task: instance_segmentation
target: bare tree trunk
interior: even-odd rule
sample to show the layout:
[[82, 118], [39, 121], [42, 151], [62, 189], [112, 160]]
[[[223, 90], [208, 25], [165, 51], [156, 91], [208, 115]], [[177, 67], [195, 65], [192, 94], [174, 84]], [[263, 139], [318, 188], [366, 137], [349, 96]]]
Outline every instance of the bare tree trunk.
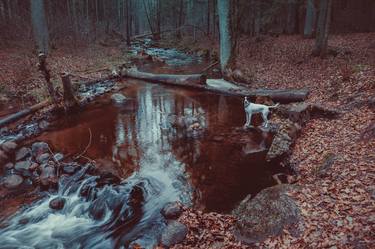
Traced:
[[40, 70], [44, 77], [46, 82], [46, 86], [50, 96], [54, 105], [57, 106], [59, 102], [52, 84], [51, 80], [50, 71], [47, 66], [46, 58], [47, 58], [45, 54], [44, 53], [40, 53], [38, 56], [39, 60], [38, 69]]
[[318, 27], [315, 46], [312, 55], [317, 56], [325, 57], [327, 53], [328, 49], [328, 39], [330, 23], [332, 6], [332, 0], [320, 0], [319, 8], [319, 12]]
[[[179, 9], [178, 25], [177, 29], [178, 28], [182, 26], [183, 18], [184, 0], [180, 0]], [[178, 29], [177, 31], [177, 35], [176, 35], [178, 39], [181, 39], [181, 29]]]
[[316, 10], [314, 4], [314, 0], [307, 0], [306, 13], [304, 31], [304, 36], [307, 38], [309, 38], [313, 36], [314, 27], [315, 23], [316, 15]]
[[126, 0], [126, 40], [127, 46], [130, 46], [131, 45], [131, 41], [130, 26], [130, 9], [129, 0]]
[[210, 0], [207, 0], [207, 34], [209, 37], [210, 33], [210, 20], [211, 16], [210, 5]]
[[289, 34], [293, 34], [297, 32], [297, 26], [298, 22], [297, 21], [298, 17], [298, 13], [297, 4], [296, 0], [288, 0], [287, 7], [287, 22], [286, 33]]
[[49, 40], [48, 29], [46, 21], [44, 5], [44, 0], [32, 0], [31, 3], [31, 8], [32, 20], [34, 35], [36, 41], [38, 46], [38, 49], [45, 54], [49, 53], [48, 52], [48, 44]]
[[233, 27], [231, 19], [231, 8], [232, 8], [230, 0], [218, 0], [218, 5], [220, 36], [220, 59], [221, 69], [223, 73], [229, 68], [233, 67], [235, 60], [235, 47], [234, 34]]

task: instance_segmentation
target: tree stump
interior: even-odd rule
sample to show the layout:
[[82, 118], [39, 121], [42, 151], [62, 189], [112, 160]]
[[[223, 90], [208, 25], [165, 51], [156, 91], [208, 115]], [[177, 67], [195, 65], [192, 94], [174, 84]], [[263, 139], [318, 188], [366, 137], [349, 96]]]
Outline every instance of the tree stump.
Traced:
[[79, 102], [76, 97], [73, 90], [70, 78], [70, 74], [68, 73], [62, 73], [61, 76], [63, 87], [64, 94], [63, 95], [64, 103], [64, 107], [66, 111], [74, 111], [78, 109], [79, 107]]
[[48, 69], [46, 60], [47, 56], [44, 53], [40, 52], [38, 56], [39, 60], [38, 68], [44, 76], [46, 82], [46, 86], [53, 103], [56, 106], [58, 106], [59, 102], [55, 91], [52, 84], [51, 80], [50, 70]]

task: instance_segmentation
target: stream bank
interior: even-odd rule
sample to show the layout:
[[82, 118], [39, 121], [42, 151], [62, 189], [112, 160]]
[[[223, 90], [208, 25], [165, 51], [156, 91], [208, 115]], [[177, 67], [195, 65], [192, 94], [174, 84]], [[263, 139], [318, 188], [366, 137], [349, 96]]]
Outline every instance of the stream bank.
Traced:
[[[166, 220], [160, 211], [169, 203], [178, 201], [197, 210], [223, 212], [228, 212], [249, 193], [254, 195], [263, 189], [276, 183], [272, 175], [287, 172], [285, 168], [280, 167], [277, 161], [267, 162], [265, 158], [273, 136], [267, 130], [243, 129], [244, 117], [241, 112], [232, 112], [243, 108], [242, 98], [164, 86], [135, 80], [128, 80], [122, 83], [109, 81], [87, 85], [79, 90], [81, 97], [93, 102], [80, 113], [62, 117], [51, 115], [48, 121], [35, 117], [33, 122], [26, 121], [16, 128], [16, 132], [3, 130], [2, 140], [14, 140], [19, 144], [11, 151], [6, 152], [7, 158], [3, 159], [8, 166], [2, 178], [2, 188], [5, 192], [3, 201], [22, 199], [32, 192], [37, 200], [18, 210], [18, 206], [13, 208], [14, 216], [7, 211], [0, 236], [8, 239], [3, 243], [40, 246], [47, 243], [59, 246], [116, 247], [120, 246], [131, 247], [136, 244], [149, 248], [157, 244], [160, 236], [162, 243], [172, 245], [177, 241], [167, 237], [166, 233], [183, 240], [187, 232], [184, 225]], [[68, 244], [66, 238], [83, 231], [88, 231]], [[38, 232], [42, 228], [53, 232], [41, 238]], [[12, 191], [26, 184], [29, 189], [20, 193]], [[121, 88], [120, 92], [111, 96], [105, 93]], [[45, 151], [35, 152], [39, 144]], [[62, 225], [57, 222], [64, 220]], [[223, 195], [217, 196], [218, 191]], [[166, 232], [161, 234], [164, 227]]]

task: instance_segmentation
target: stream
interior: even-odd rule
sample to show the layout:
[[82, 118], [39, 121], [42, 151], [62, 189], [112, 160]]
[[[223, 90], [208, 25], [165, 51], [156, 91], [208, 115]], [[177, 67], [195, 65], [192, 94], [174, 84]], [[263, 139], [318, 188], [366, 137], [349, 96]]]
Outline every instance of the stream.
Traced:
[[[106, 95], [100, 98], [102, 105], [89, 107], [83, 112], [58, 119], [50, 124], [49, 129], [28, 143], [39, 141], [47, 142], [55, 152], [61, 152], [68, 158], [73, 158], [80, 154], [80, 165], [71, 176], [64, 175], [60, 177], [57, 190], [46, 192], [46, 196], [26, 206], [7, 219], [5, 224], [0, 229], [0, 248], [130, 248], [136, 243], [145, 248], [151, 248], [157, 244], [166, 222], [160, 212], [166, 204], [177, 201], [202, 211], [228, 213], [248, 194], [254, 195], [265, 188], [276, 184], [271, 175], [284, 171], [278, 164], [265, 162], [265, 156], [272, 141], [272, 135], [258, 130], [244, 131], [242, 127], [245, 121], [242, 98], [227, 96], [172, 87], [135, 80], [126, 80], [127, 85], [120, 93], [125, 96], [126, 100], [117, 100], [114, 96]], [[162, 55], [168, 69], [188, 70], [200, 63], [198, 59], [184, 55], [176, 50], [153, 49], [154, 53]], [[50, 201], [58, 197], [65, 199], [65, 204], [61, 210], [52, 210], [49, 206]], [[97, 166], [94, 171], [90, 162], [95, 161]], [[144, 66], [152, 71], [157, 70], [149, 66]]]

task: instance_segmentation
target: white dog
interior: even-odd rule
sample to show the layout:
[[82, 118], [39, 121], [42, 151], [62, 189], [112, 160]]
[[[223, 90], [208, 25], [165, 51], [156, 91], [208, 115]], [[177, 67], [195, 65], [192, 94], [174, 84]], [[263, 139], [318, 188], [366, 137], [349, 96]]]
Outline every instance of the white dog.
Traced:
[[278, 103], [273, 106], [267, 106], [267, 105], [251, 103], [246, 96], [244, 100], [244, 105], [246, 116], [246, 120], [245, 127], [250, 127], [251, 125], [251, 120], [252, 114], [259, 113], [261, 113], [263, 120], [263, 126], [266, 127], [268, 126], [268, 116], [270, 109], [275, 108], [280, 104]]

